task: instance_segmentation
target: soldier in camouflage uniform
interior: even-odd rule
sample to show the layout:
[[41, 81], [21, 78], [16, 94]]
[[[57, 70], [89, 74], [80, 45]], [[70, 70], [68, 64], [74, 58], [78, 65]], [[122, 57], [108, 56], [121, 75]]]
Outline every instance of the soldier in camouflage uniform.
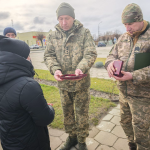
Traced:
[[[90, 69], [94, 63], [97, 56], [95, 45], [92, 37], [89, 30], [83, 27], [83, 26], [79, 21], [75, 19], [74, 9], [67, 3], [61, 3], [56, 12], [57, 14], [57, 18], [59, 22], [55, 27], [57, 31], [50, 31], [44, 57], [45, 62], [50, 72], [54, 76], [57, 81], [60, 94], [64, 117], [64, 124], [66, 133], [70, 133], [65, 144], [60, 150], [69, 150], [78, 143], [80, 150], [87, 150], [87, 147], [85, 143], [86, 137], [89, 135], [88, 130], [89, 125], [88, 120], [88, 114], [90, 98], [89, 88], [90, 86], [90, 75], [89, 73]], [[59, 78], [64, 74], [77, 74], [75, 75], [84, 74], [88, 75], [80, 80], [63, 80]]]
[[[135, 55], [138, 53], [150, 53], [150, 33], [149, 22], [143, 20], [143, 16], [142, 12], [140, 8], [137, 4], [132, 3], [132, 4], [127, 5], [123, 11], [122, 16], [122, 23], [125, 25], [127, 32], [122, 35], [121, 36], [110, 52], [109, 56], [107, 58], [105, 66], [107, 70], [110, 77], [114, 77], [118, 83], [118, 87], [120, 91], [119, 97], [121, 113], [121, 120], [120, 122], [125, 133], [128, 138], [130, 150], [150, 150], [150, 66], [145, 67], [137, 70], [134, 69], [135, 61]], [[113, 64], [115, 60], [120, 60], [124, 61], [122, 72], [125, 75], [122, 77], [118, 77], [113, 75], [114, 70]], [[138, 60], [142, 63], [143, 60]]]

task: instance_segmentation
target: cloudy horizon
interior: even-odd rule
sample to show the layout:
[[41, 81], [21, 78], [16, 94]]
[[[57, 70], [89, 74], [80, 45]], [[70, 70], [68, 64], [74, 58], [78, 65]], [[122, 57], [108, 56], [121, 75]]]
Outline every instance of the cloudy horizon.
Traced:
[[123, 10], [127, 4], [134, 3], [138, 4], [141, 8], [143, 12], [144, 20], [150, 21], [149, 12], [150, 1], [146, 0], [141, 1], [139, 0], [128, 0], [124, 1], [116, 0], [81, 0], [75, 0], [77, 1], [69, 0], [42, 0], [44, 1], [36, 0], [7, 0], [7, 2], [3, 0], [1, 0], [0, 3], [0, 18], [1, 22], [0, 27], [0, 34], [3, 34], [3, 31], [5, 27], [12, 26], [16, 29], [16, 31], [21, 33], [23, 32], [38, 31], [42, 30], [43, 32], [47, 32], [51, 29], [52, 30], [56, 29], [54, 27], [58, 22], [56, 16], [56, 10], [58, 7], [62, 2], [66, 2], [70, 4], [75, 10], [75, 18], [81, 22], [84, 26], [90, 30], [92, 35], [98, 35], [98, 27], [99, 29], [99, 34], [102, 34], [108, 31], [113, 31], [118, 30], [123, 33], [125, 30], [124, 26], [121, 21], [121, 14]]

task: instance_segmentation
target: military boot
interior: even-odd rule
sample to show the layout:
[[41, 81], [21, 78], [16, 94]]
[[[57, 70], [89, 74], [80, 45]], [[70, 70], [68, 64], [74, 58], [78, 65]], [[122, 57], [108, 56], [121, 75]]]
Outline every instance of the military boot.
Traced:
[[86, 143], [78, 143], [79, 149], [80, 150], [88, 150], [87, 147]]
[[77, 138], [76, 136], [68, 136], [68, 137], [65, 143], [59, 150], [69, 150], [78, 143]]
[[128, 142], [130, 143], [128, 143], [129, 147], [129, 150], [137, 150], [137, 147], [135, 143]]

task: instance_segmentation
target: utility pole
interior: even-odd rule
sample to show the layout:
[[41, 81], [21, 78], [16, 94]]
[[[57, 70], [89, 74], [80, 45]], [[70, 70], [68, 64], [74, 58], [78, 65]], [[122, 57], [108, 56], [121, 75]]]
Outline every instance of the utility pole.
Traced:
[[12, 26], [13, 28], [13, 20], [11, 18]]
[[100, 40], [99, 37], [100, 29], [99, 26], [101, 22], [102, 24], [102, 21], [100, 21], [98, 25], [98, 41]]

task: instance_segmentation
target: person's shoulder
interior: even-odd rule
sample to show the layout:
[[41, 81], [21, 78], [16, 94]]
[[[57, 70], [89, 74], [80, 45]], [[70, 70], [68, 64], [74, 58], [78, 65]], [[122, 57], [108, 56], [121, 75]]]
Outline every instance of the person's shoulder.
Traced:
[[58, 39], [62, 38], [61, 32], [58, 30], [53, 30], [55, 31], [50, 30], [48, 36], [48, 40]]
[[33, 78], [29, 77], [25, 77], [27, 78], [24, 78], [25, 82], [25, 85], [30, 85], [30, 87], [40, 87], [39, 83]]
[[80, 33], [82, 35], [88, 36], [86, 35], [91, 34], [89, 29], [82, 26], [82, 27], [78, 29], [78, 33]]
[[21, 95], [26, 95], [26, 93], [29, 97], [31, 94], [34, 95], [38, 94], [38, 95], [42, 93], [42, 90], [40, 85], [37, 81], [32, 78], [27, 78], [25, 79], [26, 81], [25, 80], [24, 85], [22, 89]]
[[55, 36], [57, 31], [55, 29], [54, 31], [50, 30], [48, 34], [48, 38], [54, 38]]
[[130, 37], [127, 33], [123, 33], [118, 39], [118, 42], [121, 42], [128, 39]]
[[125, 38], [130, 36], [126, 33], [128, 32], [123, 33], [120, 37], [121, 38]]

